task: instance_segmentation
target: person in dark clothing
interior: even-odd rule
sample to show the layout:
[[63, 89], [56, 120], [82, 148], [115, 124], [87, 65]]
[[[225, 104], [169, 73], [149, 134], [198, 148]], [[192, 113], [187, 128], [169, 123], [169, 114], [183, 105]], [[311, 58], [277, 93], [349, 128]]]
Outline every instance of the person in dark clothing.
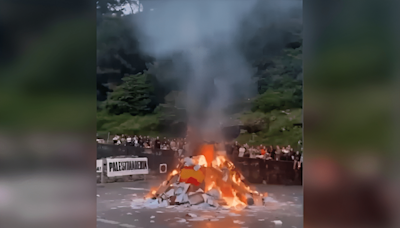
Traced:
[[301, 165], [301, 155], [299, 151], [296, 151], [295, 155], [293, 156], [294, 164], [293, 169], [298, 169], [296, 170], [300, 169]]
[[231, 155], [233, 151], [233, 149], [229, 144], [228, 142], [225, 142], [225, 150], [227, 154], [227, 155]]
[[158, 150], [161, 148], [161, 143], [158, 136], [157, 136], [155, 141], [154, 148]]
[[295, 153], [293, 149], [291, 149], [289, 153], [289, 160], [291, 161], [295, 161]]
[[232, 144], [232, 151], [236, 151], [235, 150], [239, 151], [240, 147], [241, 147], [236, 140], [234, 144]]
[[142, 137], [143, 136], [139, 136], [138, 142], [139, 146], [139, 147], [143, 147], [144, 141]]
[[179, 139], [178, 144], [178, 151], [179, 149], [183, 150], [183, 140], [181, 139]]
[[273, 160], [275, 160], [276, 154], [276, 149], [272, 146], [268, 147], [270, 148], [270, 155]]
[[238, 162], [239, 153], [239, 149], [236, 148], [238, 147], [231, 147], [232, 151], [232, 155], [231, 160], [236, 166], [237, 160]]

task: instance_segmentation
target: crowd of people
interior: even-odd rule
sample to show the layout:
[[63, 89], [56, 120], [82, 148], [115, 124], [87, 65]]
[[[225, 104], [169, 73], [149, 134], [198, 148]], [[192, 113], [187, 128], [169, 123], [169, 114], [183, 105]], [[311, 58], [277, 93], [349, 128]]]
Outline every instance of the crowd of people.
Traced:
[[[136, 136], [129, 136], [122, 134], [121, 136], [117, 135], [113, 137], [112, 142], [112, 144], [116, 145], [131, 146], [153, 149], [170, 150], [177, 150], [181, 149], [184, 150], [187, 144], [186, 142], [186, 138], [180, 138], [168, 139], [165, 137], [161, 139], [157, 136], [156, 138], [151, 138], [153, 137], [138, 135], [140, 136], [134, 135]], [[106, 143], [105, 140], [100, 139], [96, 139], [98, 143]]]
[[255, 146], [250, 146], [246, 143], [241, 145], [237, 142], [226, 146], [226, 151], [229, 156], [230, 154], [233, 160], [239, 157], [260, 158], [260, 159], [282, 161], [294, 161], [294, 169], [300, 169], [303, 159], [302, 153], [298, 150], [294, 150], [290, 145], [286, 146], [267, 146], [263, 145]]
[[[262, 145], [256, 146], [251, 146], [246, 143], [242, 145], [236, 141], [234, 142], [225, 142], [223, 146], [228, 156], [229, 156], [234, 160], [239, 157], [260, 158], [260, 159], [282, 161], [295, 161], [295, 168], [300, 168], [303, 158], [302, 154], [299, 150], [295, 150], [290, 145], [286, 146], [268, 146]], [[137, 136], [117, 135], [112, 139], [112, 143], [116, 145], [132, 146], [151, 149], [168, 150], [176, 151], [178, 156], [183, 156], [187, 150], [188, 145], [186, 139], [187, 138], [178, 138], [168, 139], [165, 137], [161, 139], [158, 137], [154, 138], [147, 136]], [[105, 140], [98, 139], [97, 143], [105, 143]], [[299, 145], [302, 143], [299, 140]], [[219, 147], [222, 145], [215, 145]]]

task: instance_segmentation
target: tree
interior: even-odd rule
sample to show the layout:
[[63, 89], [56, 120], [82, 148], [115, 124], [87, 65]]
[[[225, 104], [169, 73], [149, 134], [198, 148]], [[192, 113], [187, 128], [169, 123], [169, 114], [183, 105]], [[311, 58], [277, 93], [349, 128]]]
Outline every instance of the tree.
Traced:
[[152, 75], [144, 73], [145, 74], [139, 74], [126, 76], [122, 79], [123, 83], [114, 90], [106, 101], [105, 104], [105, 108], [110, 114], [114, 114], [119, 115], [123, 113], [128, 113], [132, 115], [143, 115], [147, 114], [152, 113], [156, 106], [157, 105], [156, 98], [154, 95], [154, 89], [155, 79]]
[[290, 48], [287, 48], [283, 50], [281, 55], [276, 57], [272, 59], [261, 59], [257, 64], [259, 70], [257, 74], [258, 80], [258, 91], [261, 95], [269, 89], [277, 90], [298, 89], [302, 87], [302, 46], [299, 46], [294, 49]]
[[302, 108], [302, 99], [301, 88], [294, 88], [292, 89], [286, 89], [274, 90], [270, 89], [265, 92], [256, 99], [253, 107], [253, 111], [261, 111], [265, 113], [274, 110], [296, 108]]

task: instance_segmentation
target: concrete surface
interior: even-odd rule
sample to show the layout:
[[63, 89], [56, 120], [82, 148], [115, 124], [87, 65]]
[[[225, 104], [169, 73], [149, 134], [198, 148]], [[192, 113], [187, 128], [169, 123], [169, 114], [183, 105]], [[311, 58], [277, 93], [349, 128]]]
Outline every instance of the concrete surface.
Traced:
[[[97, 227], [102, 228], [115, 228], [119, 227], [136, 228], [160, 228], [175, 227], [179, 228], [184, 227], [195, 228], [199, 227], [216, 228], [255, 228], [262, 227], [303, 228], [303, 193], [302, 186], [256, 185], [252, 186], [260, 192], [267, 192], [271, 198], [277, 201], [269, 203], [263, 207], [255, 207], [247, 208], [241, 211], [217, 209], [211, 210], [202, 210], [181, 206], [173, 208], [139, 209], [133, 209], [131, 206], [132, 201], [143, 197], [153, 187], [157, 187], [161, 182], [161, 180], [150, 180], [146, 181], [142, 181], [122, 183], [111, 183], [97, 189]], [[192, 218], [187, 216], [188, 213], [194, 213], [198, 218]], [[282, 226], [277, 222], [272, 221], [277, 220], [282, 221]], [[187, 219], [196, 220], [200, 221], [191, 221]]]

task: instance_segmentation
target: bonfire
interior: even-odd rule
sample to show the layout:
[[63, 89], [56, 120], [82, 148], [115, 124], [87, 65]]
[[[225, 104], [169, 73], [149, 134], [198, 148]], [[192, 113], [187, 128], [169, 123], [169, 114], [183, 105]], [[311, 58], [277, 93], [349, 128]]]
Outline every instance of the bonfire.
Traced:
[[262, 194], [252, 189], [245, 183], [244, 176], [237, 170], [232, 162], [228, 160], [225, 154], [214, 151], [214, 145], [206, 145], [201, 146], [199, 155], [195, 156], [187, 157], [181, 160], [177, 167], [170, 173], [167, 179], [159, 187], [152, 190], [146, 197], [150, 199], [157, 200], [159, 205], [169, 206], [170, 205], [179, 205], [183, 204], [192, 205], [207, 204], [214, 207], [220, 207], [242, 209], [248, 205], [263, 206], [263, 198], [267, 196], [267, 193]]

